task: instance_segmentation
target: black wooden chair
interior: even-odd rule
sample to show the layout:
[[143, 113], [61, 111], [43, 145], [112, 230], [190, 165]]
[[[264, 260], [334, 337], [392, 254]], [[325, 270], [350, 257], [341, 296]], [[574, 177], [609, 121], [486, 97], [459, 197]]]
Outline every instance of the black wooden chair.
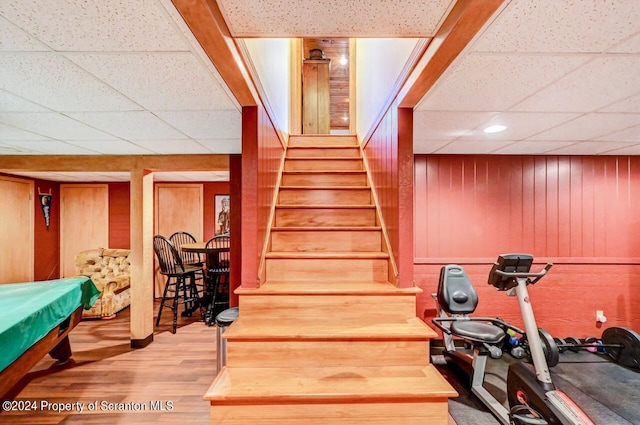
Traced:
[[173, 244], [177, 250], [184, 266], [197, 267], [200, 269], [196, 273], [195, 277], [199, 292], [200, 297], [202, 297], [204, 293], [204, 279], [205, 281], [204, 267], [205, 263], [199, 253], [191, 252], [186, 252], [182, 250], [182, 245], [185, 244], [196, 243], [197, 241], [195, 237], [188, 232], [180, 231], [172, 234], [169, 239]]
[[160, 321], [163, 308], [167, 307], [173, 310], [173, 322], [172, 333], [176, 333], [178, 309], [180, 304], [184, 304], [184, 310], [183, 315], [189, 316], [199, 307], [204, 318], [204, 313], [198, 294], [198, 290], [195, 284], [195, 276], [198, 270], [198, 267], [184, 265], [178, 251], [170, 240], [165, 237], [157, 234], [154, 238], [154, 251], [157, 257], [161, 274], [167, 276], [167, 280], [160, 305], [156, 322], [156, 326], [159, 326]]
[[208, 304], [205, 322], [211, 327], [217, 313], [229, 308], [229, 277], [230, 255], [230, 239], [228, 235], [221, 235], [213, 238], [208, 241], [205, 246], [206, 254], [206, 289], [205, 294]]

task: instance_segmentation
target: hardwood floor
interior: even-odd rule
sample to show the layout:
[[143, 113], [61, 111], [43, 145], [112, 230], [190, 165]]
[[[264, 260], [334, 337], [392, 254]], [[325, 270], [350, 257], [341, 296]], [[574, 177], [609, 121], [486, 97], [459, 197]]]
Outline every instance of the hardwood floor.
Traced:
[[[155, 331], [154, 342], [144, 349], [135, 350], [130, 348], [129, 331], [129, 308], [117, 314], [117, 318], [109, 321], [95, 320], [83, 320], [70, 335], [73, 358], [67, 365], [56, 366], [54, 360], [47, 355], [18, 384], [9, 396], [13, 397], [16, 405], [28, 401], [37, 406], [38, 410], [16, 412], [0, 408], [0, 424], [156, 424], [161, 423], [187, 425], [208, 423], [210, 419], [210, 405], [202, 398], [215, 377], [216, 359], [216, 329], [205, 325], [198, 312], [191, 318], [179, 317], [177, 334], [171, 334], [171, 314], [163, 314], [161, 325]], [[77, 404], [67, 413], [41, 409], [44, 403], [84, 403], [83, 411], [79, 413]], [[98, 401], [95, 411], [88, 411], [89, 404]], [[127, 411], [108, 411], [122, 406]]]

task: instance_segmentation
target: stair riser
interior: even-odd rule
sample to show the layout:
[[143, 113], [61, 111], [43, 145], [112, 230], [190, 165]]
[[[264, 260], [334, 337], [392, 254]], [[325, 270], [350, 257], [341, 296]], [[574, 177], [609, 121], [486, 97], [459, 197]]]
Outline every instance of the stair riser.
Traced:
[[388, 260], [384, 259], [266, 259], [266, 280], [283, 281], [316, 281], [320, 279], [326, 280], [328, 285], [333, 281], [363, 281], [386, 282], [388, 278]]
[[387, 365], [388, 366], [420, 366], [428, 363], [429, 351], [429, 341], [386, 341], [382, 342], [377, 340], [365, 341], [292, 341], [236, 341], [229, 339], [227, 347], [227, 367], [326, 367], [337, 366], [346, 367]]
[[278, 227], [292, 226], [296, 227], [317, 226], [376, 226], [375, 210], [373, 208], [369, 209], [358, 209], [338, 208], [334, 209], [330, 208], [307, 208], [303, 209], [291, 208], [282, 209], [276, 208], [275, 219], [275, 226]]
[[289, 147], [303, 147], [326, 146], [357, 146], [357, 142], [355, 136], [341, 136], [343, 137], [335, 136], [330, 137], [306, 136], [291, 136], [289, 139]]
[[386, 402], [349, 404], [345, 403], [319, 404], [251, 405], [241, 405], [237, 406], [229, 405], [211, 406], [211, 425], [218, 425], [360, 425], [388, 425], [392, 424], [413, 425], [438, 424], [447, 425], [448, 421], [448, 401], [444, 398], [422, 402], [406, 403], [390, 401]]
[[371, 190], [367, 188], [361, 189], [295, 189], [281, 188], [279, 192], [278, 199], [279, 204], [284, 205], [370, 205], [372, 201], [371, 198]]
[[282, 186], [367, 186], [366, 173], [356, 173], [334, 174], [336, 173], [327, 174], [319, 172], [308, 172], [310, 173], [283, 174], [282, 181]]
[[268, 317], [277, 320], [314, 320], [323, 321], [327, 319], [344, 322], [354, 320], [364, 319], [381, 315], [385, 321], [404, 321], [416, 316], [416, 298], [414, 293], [407, 295], [253, 295], [240, 297], [239, 306], [242, 314], [251, 317]]
[[272, 251], [316, 252], [335, 251], [355, 252], [376, 251], [380, 251], [381, 247], [381, 230], [363, 231], [346, 231], [278, 231], [272, 232], [271, 237]]
[[287, 152], [287, 158], [332, 157], [347, 157], [360, 158], [360, 151], [358, 147], [338, 148], [308, 147], [310, 148], [301, 148], [289, 149]]
[[344, 160], [328, 159], [298, 159], [293, 158], [285, 160], [284, 171], [306, 170], [331, 170], [344, 171], [363, 170], [363, 163], [361, 159], [348, 159]]

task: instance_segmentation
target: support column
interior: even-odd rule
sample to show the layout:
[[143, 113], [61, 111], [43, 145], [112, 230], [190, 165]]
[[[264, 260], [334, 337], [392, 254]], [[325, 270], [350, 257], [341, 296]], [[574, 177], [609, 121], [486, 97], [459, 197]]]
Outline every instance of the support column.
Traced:
[[242, 253], [241, 286], [247, 288], [254, 288], [258, 287], [259, 254], [263, 246], [258, 240], [258, 225], [257, 221], [258, 207], [258, 162], [259, 157], [258, 146], [258, 108], [254, 106], [242, 108], [242, 128], [241, 193], [242, 201], [241, 218], [242, 233], [241, 237], [242, 245]]
[[242, 204], [242, 155], [230, 155], [229, 160], [230, 180], [230, 198], [231, 210], [239, 213], [231, 214], [230, 232], [230, 307], [234, 307], [238, 306], [238, 296], [233, 292], [241, 285], [242, 269], [242, 221], [241, 212], [243, 211]]
[[141, 168], [131, 170], [130, 195], [130, 212], [131, 218], [130, 235], [131, 251], [130, 255], [131, 269], [131, 295], [130, 316], [131, 348], [143, 348], [152, 342], [154, 329], [153, 316], [153, 237], [154, 228], [153, 174]]
[[397, 159], [398, 179], [398, 273], [398, 287], [412, 287], [414, 283], [414, 166], [413, 143], [413, 108], [398, 108], [398, 155]]

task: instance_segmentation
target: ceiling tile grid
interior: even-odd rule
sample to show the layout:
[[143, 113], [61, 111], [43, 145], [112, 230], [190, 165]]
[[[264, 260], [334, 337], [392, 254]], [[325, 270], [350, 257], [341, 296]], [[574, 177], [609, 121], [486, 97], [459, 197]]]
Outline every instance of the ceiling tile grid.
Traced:
[[176, 10], [170, 0], [70, 0], [62, 2], [54, 0], [7, 0], [0, 3], [0, 154], [166, 154], [239, 152], [241, 148], [241, 115], [239, 105]]
[[[450, 130], [449, 143], [435, 151], [439, 153], [476, 153], [483, 150], [476, 145], [486, 143], [490, 148], [496, 140], [513, 140], [512, 144], [486, 151], [497, 153], [532, 154], [615, 154], [635, 152], [635, 148], [627, 144], [639, 141], [638, 130], [640, 107], [640, 1], [624, 0], [612, 2], [582, 0], [567, 2], [552, 0], [512, 0], [494, 18], [456, 60], [418, 105], [416, 117], [422, 119], [420, 112], [458, 111], [460, 115], [446, 123]], [[444, 135], [437, 123], [432, 129], [428, 123], [414, 120], [414, 136], [420, 140], [442, 140]], [[489, 121], [470, 131], [467, 117], [483, 111], [491, 111], [495, 114]], [[489, 125], [499, 123], [508, 127], [503, 133], [483, 134], [482, 129]], [[422, 146], [416, 143], [415, 152], [422, 153]]]
[[449, 9], [454, 5], [454, 0], [303, 0], [253, 0], [249, 6], [245, 0], [220, 0], [218, 3], [233, 36], [238, 37], [351, 37], [391, 37], [395, 36], [410, 37], [430, 37], [434, 35]]

